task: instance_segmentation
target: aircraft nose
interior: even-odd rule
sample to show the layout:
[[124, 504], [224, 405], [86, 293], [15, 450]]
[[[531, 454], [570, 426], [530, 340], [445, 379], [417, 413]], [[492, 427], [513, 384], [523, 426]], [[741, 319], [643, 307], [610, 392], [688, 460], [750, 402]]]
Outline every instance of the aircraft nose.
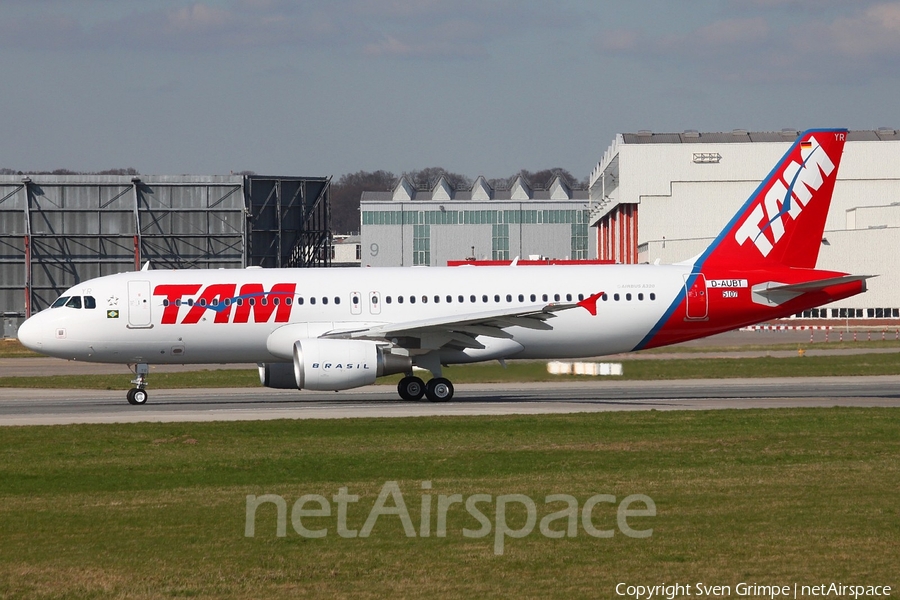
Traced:
[[28, 319], [19, 326], [17, 333], [17, 337], [21, 344], [32, 351], [41, 352], [43, 347], [43, 341], [42, 328], [38, 322], [37, 315]]

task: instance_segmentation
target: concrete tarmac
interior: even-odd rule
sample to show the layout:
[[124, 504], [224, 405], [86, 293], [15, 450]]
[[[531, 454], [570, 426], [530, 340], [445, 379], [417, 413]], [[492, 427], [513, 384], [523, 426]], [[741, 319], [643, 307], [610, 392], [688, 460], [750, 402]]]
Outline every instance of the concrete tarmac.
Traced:
[[198, 390], [151, 390], [148, 405], [131, 407], [125, 400], [125, 391], [0, 389], [0, 425], [20, 425], [133, 422], [186, 422], [191, 421], [433, 416], [442, 415], [495, 415], [571, 413], [637, 410], [691, 410], [843, 406], [866, 407], [900, 407], [900, 376], [872, 377], [788, 378], [613, 382], [602, 380], [550, 383], [459, 384], [453, 401], [447, 403], [405, 402], [399, 399], [393, 386], [379, 385], [340, 392], [303, 392], [257, 388]]

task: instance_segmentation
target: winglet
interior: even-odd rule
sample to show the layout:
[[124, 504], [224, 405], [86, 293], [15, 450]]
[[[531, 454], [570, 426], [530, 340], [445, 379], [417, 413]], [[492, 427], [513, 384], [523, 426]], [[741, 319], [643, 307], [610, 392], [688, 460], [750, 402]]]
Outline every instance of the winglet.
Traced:
[[593, 316], [597, 316], [597, 301], [603, 296], [604, 292], [601, 291], [586, 298], [578, 302], [577, 305], [582, 307], [586, 309]]

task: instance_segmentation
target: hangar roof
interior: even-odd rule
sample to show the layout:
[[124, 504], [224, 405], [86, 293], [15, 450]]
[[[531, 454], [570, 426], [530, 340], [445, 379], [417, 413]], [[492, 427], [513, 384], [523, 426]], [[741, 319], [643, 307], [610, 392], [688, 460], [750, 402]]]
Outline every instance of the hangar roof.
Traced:
[[[800, 131], [793, 129], [786, 129], [776, 132], [753, 132], [746, 130], [736, 129], [731, 132], [699, 132], [695, 130], [687, 130], [681, 133], [657, 133], [647, 130], [642, 130], [635, 133], [622, 133], [622, 141], [627, 144], [666, 144], [689, 143], [735, 143], [758, 142], [788, 142], [797, 138]], [[876, 130], [851, 130], [848, 134], [848, 141], [870, 141], [889, 140], [900, 141], [900, 132], [890, 128], [880, 128]]]

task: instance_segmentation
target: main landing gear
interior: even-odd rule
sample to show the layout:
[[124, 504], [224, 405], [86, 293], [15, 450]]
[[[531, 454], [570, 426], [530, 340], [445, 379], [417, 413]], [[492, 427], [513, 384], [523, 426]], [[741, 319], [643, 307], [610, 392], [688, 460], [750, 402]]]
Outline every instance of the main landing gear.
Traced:
[[145, 363], [139, 363], [134, 366], [133, 370], [136, 376], [131, 382], [135, 387], [129, 390], [126, 396], [128, 402], [132, 405], [144, 405], [148, 399], [148, 392], [144, 389], [147, 385], [147, 375], [149, 372], [149, 365]]
[[448, 379], [441, 377], [436, 377], [428, 381], [427, 384], [419, 377], [409, 375], [401, 379], [398, 385], [398, 392], [402, 399], [409, 401], [418, 401], [425, 395], [430, 402], [445, 402], [453, 398], [454, 389], [452, 384]]

